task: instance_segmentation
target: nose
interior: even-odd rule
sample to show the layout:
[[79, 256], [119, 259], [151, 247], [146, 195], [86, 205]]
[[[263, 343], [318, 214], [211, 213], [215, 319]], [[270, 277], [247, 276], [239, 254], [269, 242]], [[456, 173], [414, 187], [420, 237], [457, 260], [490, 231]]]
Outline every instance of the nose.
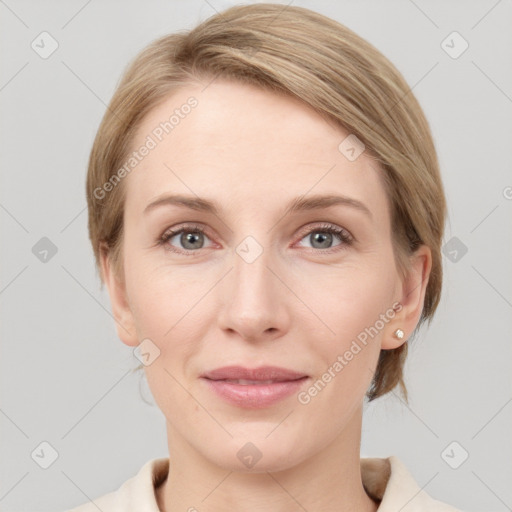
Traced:
[[278, 265], [266, 248], [255, 260], [245, 259], [235, 252], [233, 256], [233, 268], [222, 282], [219, 290], [220, 294], [220, 309], [218, 320], [220, 328], [229, 332], [232, 337], [235, 333], [241, 338], [247, 341], [254, 342], [269, 340], [273, 340], [283, 335], [289, 329], [290, 317], [288, 307], [289, 301], [286, 296], [291, 294], [289, 290], [283, 283], [284, 276], [279, 275]]

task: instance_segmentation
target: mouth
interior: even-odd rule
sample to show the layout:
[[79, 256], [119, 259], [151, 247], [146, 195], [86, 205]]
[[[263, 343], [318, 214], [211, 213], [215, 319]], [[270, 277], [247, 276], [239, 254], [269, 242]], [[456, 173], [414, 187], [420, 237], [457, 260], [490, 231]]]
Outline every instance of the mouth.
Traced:
[[219, 368], [204, 373], [201, 377], [211, 380], [215, 380], [238, 381], [243, 384], [254, 383], [271, 383], [297, 380], [309, 376], [304, 373], [299, 371], [273, 366], [264, 366], [252, 369], [241, 366], [228, 366]]
[[224, 382], [241, 385], [245, 386], [250, 385], [268, 385], [277, 383], [282, 382], [292, 382], [304, 379], [308, 377], [302, 377], [298, 379], [288, 380], [259, 380], [237, 379], [208, 379], [210, 380], [214, 380], [218, 382]]
[[262, 367], [255, 369], [250, 369], [237, 366], [232, 366], [213, 370], [200, 377], [206, 382], [209, 390], [214, 392], [221, 399], [236, 407], [258, 409], [269, 407], [281, 401], [300, 390], [305, 381], [309, 380], [309, 376], [301, 372], [277, 367]]

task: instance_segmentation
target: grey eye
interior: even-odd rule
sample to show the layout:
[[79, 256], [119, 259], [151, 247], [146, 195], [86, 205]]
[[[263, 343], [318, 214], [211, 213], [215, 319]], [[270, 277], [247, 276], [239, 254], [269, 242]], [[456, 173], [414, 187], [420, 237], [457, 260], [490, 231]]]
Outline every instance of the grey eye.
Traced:
[[312, 247], [322, 249], [330, 248], [333, 241], [333, 236], [331, 233], [327, 233], [320, 231], [316, 231], [309, 235], [312, 245]]
[[183, 248], [191, 250], [197, 249], [201, 249], [204, 243], [205, 234], [198, 232], [183, 231], [182, 233], [176, 236], [180, 236], [180, 242]]

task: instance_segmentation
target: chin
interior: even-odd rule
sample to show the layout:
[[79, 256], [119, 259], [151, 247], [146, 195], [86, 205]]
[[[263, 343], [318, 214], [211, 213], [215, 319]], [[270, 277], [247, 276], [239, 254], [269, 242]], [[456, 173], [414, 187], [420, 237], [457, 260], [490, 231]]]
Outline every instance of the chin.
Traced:
[[292, 436], [284, 436], [286, 441], [277, 438], [273, 439], [267, 437], [269, 430], [265, 429], [257, 433], [253, 429], [254, 435], [248, 434], [237, 436], [225, 443], [213, 443], [204, 448], [203, 455], [217, 466], [230, 471], [248, 473], [276, 472], [286, 470], [299, 464], [307, 457], [303, 443]]

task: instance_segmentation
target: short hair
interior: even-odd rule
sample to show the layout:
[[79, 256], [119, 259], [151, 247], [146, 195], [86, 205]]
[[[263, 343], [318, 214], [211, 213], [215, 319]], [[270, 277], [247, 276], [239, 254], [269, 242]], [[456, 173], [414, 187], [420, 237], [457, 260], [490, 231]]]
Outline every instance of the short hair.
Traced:
[[[365, 145], [365, 154], [373, 158], [381, 172], [391, 207], [391, 221], [394, 253], [398, 269], [403, 273], [407, 270], [408, 258], [422, 243], [431, 249], [432, 265], [421, 315], [413, 335], [425, 320], [431, 321], [440, 299], [442, 284], [442, 263], [441, 248], [446, 212], [446, 204], [437, 156], [429, 126], [421, 107], [404, 78], [391, 62], [371, 44], [340, 23], [306, 8], [273, 4], [252, 4], [232, 7], [207, 19], [191, 30], [170, 34], [155, 40], [140, 52], [126, 68], [101, 122], [90, 153], [86, 185], [89, 235], [101, 281], [100, 252], [105, 251], [117, 276], [123, 277], [122, 245], [125, 186], [116, 174], [129, 156], [135, 134], [145, 116], [172, 93], [191, 85], [221, 77], [299, 99], [318, 113], [359, 139]], [[407, 402], [407, 390], [402, 378], [408, 342], [394, 349], [381, 350], [375, 374], [366, 396], [370, 401], [389, 392], [398, 384]], [[108, 194], [98, 192], [106, 183], [111, 183]]]

